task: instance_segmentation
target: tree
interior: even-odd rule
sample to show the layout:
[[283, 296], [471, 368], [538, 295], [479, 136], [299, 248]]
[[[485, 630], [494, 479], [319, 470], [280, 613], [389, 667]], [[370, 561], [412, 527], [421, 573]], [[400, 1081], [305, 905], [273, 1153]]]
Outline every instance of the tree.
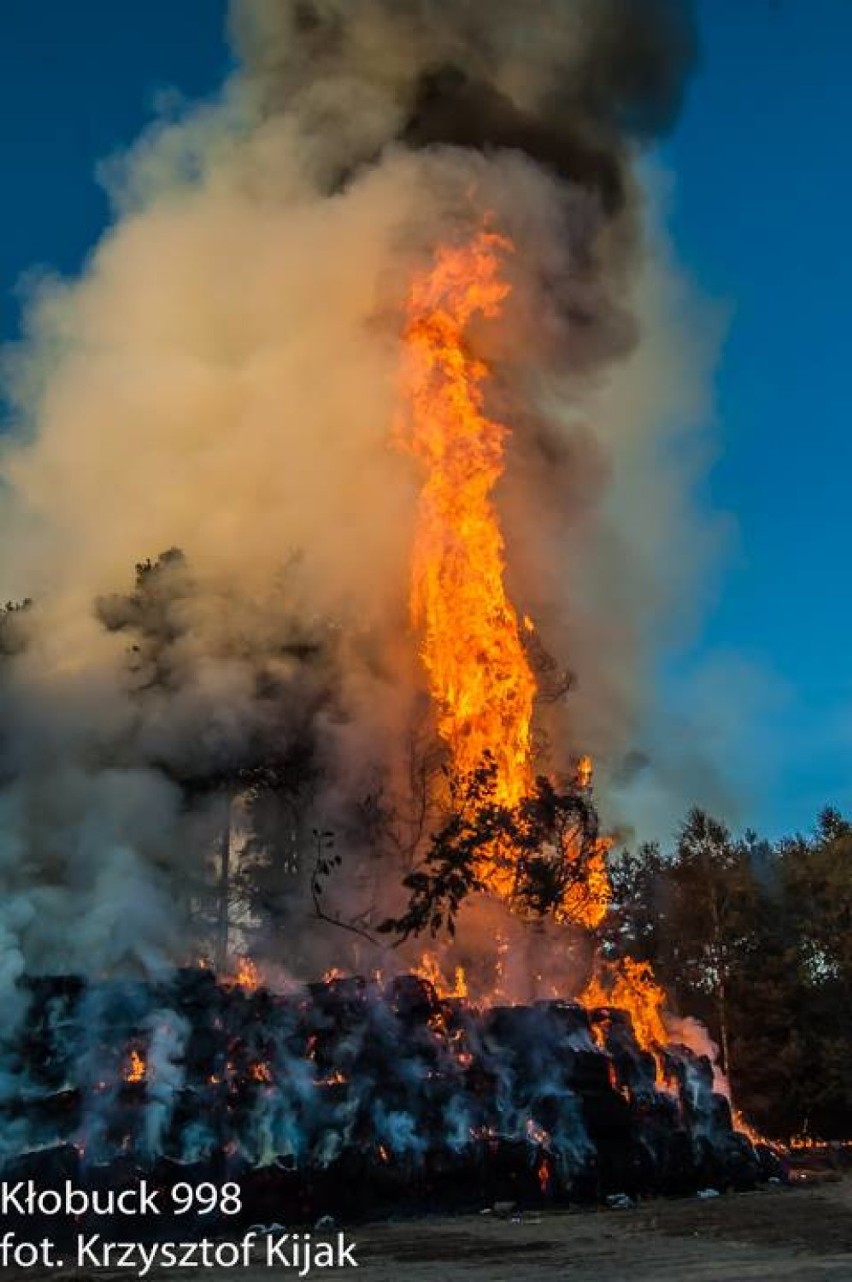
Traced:
[[[141, 723], [179, 720], [181, 699], [192, 716], [193, 735], [156, 735], [157, 753], [145, 761], [179, 786], [188, 810], [198, 810], [219, 799], [220, 835], [215, 856], [216, 882], [213, 896], [201, 867], [188, 885], [196, 914], [214, 930], [216, 965], [225, 966], [235, 911], [263, 918], [279, 912], [297, 851], [287, 849], [282, 828], [309, 797], [316, 770], [315, 720], [318, 709], [335, 695], [329, 664], [334, 649], [331, 629], [314, 626], [310, 632], [293, 618], [274, 641], [255, 642], [250, 621], [242, 622], [243, 602], [235, 595], [215, 597], [217, 626], [209, 636], [197, 623], [201, 590], [181, 549], [173, 548], [137, 564], [132, 592], [97, 599], [96, 615], [107, 630], [127, 635], [126, 673], [129, 692], [138, 705]], [[238, 664], [247, 693], [242, 706], [222, 708], [213, 691], [198, 688], [199, 666], [208, 671], [217, 665], [228, 671]], [[232, 815], [235, 798], [240, 798], [252, 828], [244, 858], [235, 863], [232, 850]], [[297, 825], [291, 824], [286, 832], [291, 838]]]
[[[33, 602], [28, 598], [18, 602], [7, 601], [0, 609], [0, 696], [4, 695], [15, 658], [25, 650], [27, 643], [27, 625]], [[9, 730], [9, 713], [4, 699], [0, 706], [0, 785], [8, 781], [16, 772], [12, 749], [12, 737]]]
[[734, 841], [725, 826], [697, 808], [690, 811], [680, 831], [668, 881], [666, 914], [669, 931], [662, 946], [667, 967], [680, 991], [706, 993], [711, 999], [714, 1012], [713, 1022], [720, 1042], [722, 1069], [729, 1073], [731, 1065], [730, 990], [733, 974], [751, 946], [751, 930], [757, 887], [745, 848]]
[[657, 966], [661, 940], [667, 931], [666, 878], [669, 863], [662, 854], [658, 843], [641, 843], [637, 851], [623, 850], [609, 862], [612, 888], [612, 904], [606, 931], [607, 942], [613, 951], [625, 952], [638, 961], [647, 961]]
[[13, 655], [21, 652], [26, 644], [26, 634], [25, 619], [34, 604], [29, 597], [18, 602], [8, 601], [0, 608], [0, 657]]
[[667, 855], [650, 846], [620, 855], [612, 867], [614, 907], [608, 934], [615, 946], [651, 963], [680, 1012], [700, 1017], [720, 1046], [737, 1105], [764, 1133], [784, 1137], [804, 1129], [816, 1134], [839, 1137], [852, 1133], [852, 1027], [848, 1015], [852, 993], [852, 827], [836, 810], [823, 811], [813, 837], [796, 836], [773, 846], [750, 832], [735, 840], [725, 826], [703, 812], [691, 811], [681, 829], [675, 850]]
[[802, 1071], [795, 1094], [800, 1123], [816, 1134], [852, 1135], [852, 1022], [848, 1016], [852, 1005], [852, 826], [833, 809], [823, 810], [813, 838], [798, 837], [782, 842], [779, 861], [789, 944], [789, 972], [796, 987], [796, 1006], [793, 1018], [796, 1038], [801, 1043]]
[[575, 785], [560, 793], [546, 777], [540, 775], [530, 793], [514, 808], [496, 803], [497, 766], [488, 753], [479, 768], [459, 779], [449, 778], [451, 806], [443, 825], [431, 836], [426, 853], [418, 866], [403, 878], [403, 886], [411, 893], [406, 910], [400, 917], [387, 919], [378, 926], [380, 932], [397, 934], [401, 940], [428, 931], [433, 938], [445, 929], [452, 937], [458, 912], [465, 899], [496, 881], [519, 914], [534, 918], [558, 913], [572, 892], [583, 898], [589, 894], [589, 862], [599, 855], [597, 814], [585, 790]]

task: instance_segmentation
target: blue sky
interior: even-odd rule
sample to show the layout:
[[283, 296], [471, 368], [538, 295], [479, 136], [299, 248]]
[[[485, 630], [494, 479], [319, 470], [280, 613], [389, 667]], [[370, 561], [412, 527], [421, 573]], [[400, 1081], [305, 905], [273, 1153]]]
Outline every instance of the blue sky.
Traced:
[[852, 35], [852, 4], [835, 0], [702, 0], [703, 64], [678, 131], [664, 151], [677, 179], [671, 226], [680, 256], [703, 291], [730, 303], [731, 319], [714, 384], [719, 454], [705, 490], [711, 504], [735, 514], [738, 533], [720, 596], [703, 629], [698, 651], [735, 651], [764, 674], [770, 697], [753, 699], [755, 724], [745, 728], [741, 750], [768, 758], [749, 818], [770, 831], [809, 826], [816, 809], [828, 802], [852, 809], [852, 670], [846, 633], [852, 614], [845, 589], [850, 542], [848, 480], [852, 463], [852, 404], [848, 356], [852, 291], [852, 178], [849, 166], [852, 89], [848, 57]]
[[[676, 175], [670, 222], [678, 254], [701, 293], [724, 304], [731, 318], [715, 377], [716, 460], [701, 493], [707, 506], [734, 514], [736, 533], [718, 594], [689, 653], [666, 665], [663, 678], [668, 700], [685, 718], [695, 671], [744, 672], [732, 697], [720, 677], [718, 698], [732, 700], [730, 739], [714, 746], [743, 771], [743, 819], [771, 835], [810, 823], [827, 801], [852, 810], [852, 682], [846, 633], [852, 614], [846, 595], [851, 399], [846, 357], [852, 289], [852, 178], [848, 162], [852, 96], [847, 54], [852, 44], [852, 5], [846, 0], [699, 0], [704, 55], [680, 125], [663, 149], [663, 161]], [[17, 281], [40, 264], [67, 274], [77, 271], [108, 217], [107, 203], [95, 178], [96, 162], [132, 141], [151, 116], [158, 93], [175, 88], [189, 99], [214, 92], [229, 64], [222, 0], [151, 0], [127, 7], [112, 0], [5, 0], [0, 7], [0, 163], [4, 180], [0, 227], [0, 336], [13, 339], [19, 326]]]

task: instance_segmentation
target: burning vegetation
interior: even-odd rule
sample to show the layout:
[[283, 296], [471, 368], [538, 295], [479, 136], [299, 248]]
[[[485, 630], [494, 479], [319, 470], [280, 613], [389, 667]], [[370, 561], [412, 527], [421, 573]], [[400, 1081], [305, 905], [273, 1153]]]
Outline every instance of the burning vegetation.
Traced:
[[[9, 733], [2, 746], [2, 979], [9, 1022], [3, 1158], [11, 1171], [133, 1161], [171, 1179], [176, 1169], [236, 1171], [252, 1182], [254, 1219], [294, 1219], [333, 1207], [462, 1205], [501, 1195], [547, 1200], [752, 1183], [777, 1168], [771, 1154], [734, 1125], [722, 1070], [702, 1029], [674, 1015], [642, 930], [628, 930], [627, 880], [605, 829], [619, 824], [617, 777], [639, 730], [647, 603], [636, 604], [635, 578], [661, 603], [667, 578], [631, 524], [640, 509], [681, 510], [656, 459], [671, 433], [676, 330], [640, 304], [654, 278], [634, 157], [673, 119], [695, 51], [688, 9], [667, 0], [543, 0], [526, 12], [508, 0], [243, 3], [232, 20], [243, 63], [209, 134], [190, 120], [138, 159], [139, 209], [118, 224], [93, 273], [64, 304], [84, 338], [69, 347], [63, 308], [33, 327], [63, 358], [46, 376], [19, 378], [35, 428], [3, 449], [10, 543], [23, 548], [9, 591], [31, 574], [41, 595], [0, 614], [0, 697]], [[121, 591], [131, 541], [168, 550], [137, 565], [131, 591]], [[164, 194], [145, 184], [151, 155], [171, 174]], [[135, 474], [117, 465], [115, 419]], [[721, 946], [704, 972], [726, 978]]]
[[[411, 615], [422, 637], [420, 651], [436, 710], [436, 731], [447, 747], [450, 807], [469, 806], [471, 827], [484, 832], [473, 869], [477, 888], [490, 891], [509, 903], [549, 908], [557, 918], [595, 927], [605, 914], [608, 886], [604, 858], [606, 843], [577, 826], [558, 822], [554, 806], [552, 833], [543, 812], [544, 786], [535, 781], [532, 736], [536, 680], [524, 643], [524, 631], [535, 630], [528, 617], [522, 623], [505, 589], [505, 545], [492, 493], [504, 470], [505, 441], [510, 429], [486, 417], [484, 403], [490, 371], [485, 361], [471, 352], [470, 333], [478, 317], [497, 317], [510, 288], [501, 275], [501, 257], [513, 249], [509, 241], [494, 232], [482, 231], [467, 244], [439, 248], [432, 268], [418, 276], [409, 292], [405, 330], [404, 419], [400, 437], [427, 472], [420, 496], [412, 566]], [[579, 787], [590, 786], [591, 763], [580, 769]]]
[[[6, 1174], [38, 1178], [44, 1184], [70, 1174], [81, 1183], [112, 1162], [135, 1163], [164, 1185], [177, 1179], [240, 1179], [248, 1216], [280, 1214], [292, 1222], [329, 1212], [355, 1216], [402, 1207], [428, 1209], [474, 1207], [505, 1198], [531, 1203], [594, 1200], [612, 1193], [685, 1192], [708, 1186], [746, 1187], [780, 1169], [773, 1155], [733, 1129], [727, 1101], [714, 1092], [711, 1065], [682, 1048], [661, 1051], [659, 1063], [638, 1044], [626, 1012], [559, 1001], [479, 1008], [460, 996], [440, 998], [430, 982], [408, 974], [383, 983], [344, 977], [318, 982], [288, 996], [217, 983], [209, 969], [182, 970], [160, 985], [37, 979], [28, 985], [32, 1016], [23, 1054], [29, 1090], [5, 1106], [10, 1124], [4, 1132]], [[144, 1029], [146, 1052], [131, 1049], [123, 1075], [96, 1084], [87, 1074], [97, 1056], [101, 1074], [121, 1039], [137, 1040]], [[16, 1137], [25, 1126], [31, 1151], [21, 1153]]]

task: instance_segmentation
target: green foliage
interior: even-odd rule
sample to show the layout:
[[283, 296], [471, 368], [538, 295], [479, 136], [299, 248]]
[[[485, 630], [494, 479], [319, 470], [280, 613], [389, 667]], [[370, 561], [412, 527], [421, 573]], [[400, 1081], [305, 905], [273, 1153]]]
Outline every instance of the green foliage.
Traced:
[[406, 910], [400, 917], [385, 919], [377, 928], [380, 934], [395, 934], [401, 941], [428, 930], [433, 938], [444, 928], [450, 936], [454, 935], [456, 914], [467, 895], [484, 888], [477, 871], [478, 863], [501, 831], [507, 816], [505, 811], [493, 802], [495, 771], [494, 763], [490, 761], [472, 773], [457, 792], [458, 802], [439, 831], [432, 835], [428, 849], [420, 865], [403, 878], [403, 886], [410, 896]]
[[401, 941], [428, 931], [433, 938], [444, 930], [453, 937], [457, 913], [469, 894], [483, 890], [483, 867], [493, 867], [512, 881], [511, 899], [516, 910], [527, 916], [542, 917], [557, 910], [572, 885], [585, 885], [588, 860], [594, 851], [598, 832], [596, 812], [582, 790], [575, 788], [560, 794], [544, 776], [537, 779], [533, 791], [517, 807], [509, 808], [495, 803], [496, 763], [488, 754], [480, 767], [462, 780], [451, 781], [452, 806], [448, 818], [435, 834], [421, 863], [402, 880], [410, 901], [401, 917], [385, 919], [377, 928], [383, 934], [395, 934]]
[[811, 837], [797, 836], [772, 846], [749, 832], [740, 840], [704, 812], [692, 810], [681, 829], [674, 850], [664, 855], [655, 846], [620, 855], [613, 865], [614, 925], [622, 945], [635, 956], [649, 959], [680, 1012], [701, 1018], [724, 1053], [737, 1107], [765, 1133], [783, 1138], [804, 1130], [829, 1138], [852, 1137], [852, 826], [835, 810], [824, 810]]

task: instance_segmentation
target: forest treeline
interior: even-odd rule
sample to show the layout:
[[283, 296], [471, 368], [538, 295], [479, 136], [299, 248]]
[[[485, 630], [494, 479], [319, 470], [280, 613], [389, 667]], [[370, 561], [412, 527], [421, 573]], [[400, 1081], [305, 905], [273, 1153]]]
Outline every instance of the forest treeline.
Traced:
[[650, 844], [612, 859], [615, 908], [609, 932], [612, 945], [650, 963], [680, 1013], [701, 1019], [716, 1042], [731, 1083], [735, 1106], [766, 1135], [785, 1139], [802, 1134], [825, 1139], [852, 1138], [852, 825], [833, 809], [825, 809], [812, 836], [795, 835], [770, 844], [751, 831], [736, 839], [725, 826], [698, 809], [689, 814], [671, 851]]

